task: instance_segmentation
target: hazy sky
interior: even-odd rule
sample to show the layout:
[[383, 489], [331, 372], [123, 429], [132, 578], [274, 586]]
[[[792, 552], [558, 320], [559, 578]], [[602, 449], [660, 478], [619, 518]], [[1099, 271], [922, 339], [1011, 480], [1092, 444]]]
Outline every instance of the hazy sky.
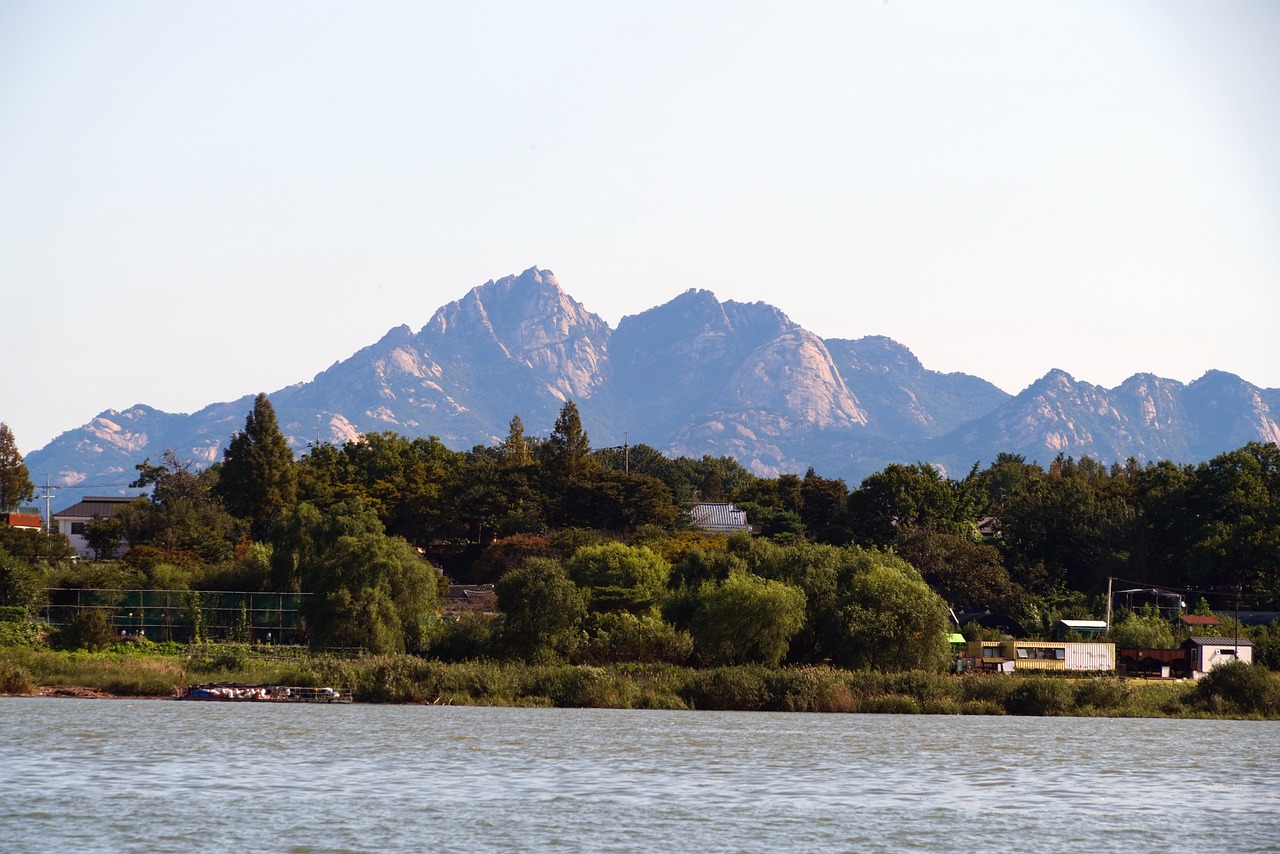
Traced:
[[26, 454], [105, 409], [144, 403], [177, 413], [306, 380], [402, 323], [418, 330], [437, 308], [485, 281], [536, 266], [553, 270], [567, 291], [611, 324], [697, 286], [725, 300], [766, 301], [827, 339], [885, 334], [910, 347], [929, 369], [977, 374], [1014, 393], [1055, 367], [1108, 388], [1143, 370], [1187, 382], [1216, 367], [1268, 388], [1280, 386], [1280, 6], [1264, 1], [1049, 2], [854, 0], [835, 2], [340, 2], [0, 2], [0, 278], [5, 369], [0, 372], [0, 412]]

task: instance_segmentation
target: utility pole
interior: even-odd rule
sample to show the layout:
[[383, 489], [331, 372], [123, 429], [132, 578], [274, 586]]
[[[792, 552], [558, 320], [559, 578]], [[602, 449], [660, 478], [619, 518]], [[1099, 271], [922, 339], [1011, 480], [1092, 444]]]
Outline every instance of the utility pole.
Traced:
[[1106, 636], [1110, 637], [1112, 614], [1112, 592], [1113, 578], [1108, 576], [1107, 602], [1106, 605]]
[[56, 487], [51, 487], [48, 474], [46, 472], [46, 478], [44, 486], [44, 495], [36, 497], [36, 500], [43, 500], [45, 504], [44, 519], [44, 528], [46, 533], [50, 532], [51, 519], [50, 504], [51, 506], [52, 490]]

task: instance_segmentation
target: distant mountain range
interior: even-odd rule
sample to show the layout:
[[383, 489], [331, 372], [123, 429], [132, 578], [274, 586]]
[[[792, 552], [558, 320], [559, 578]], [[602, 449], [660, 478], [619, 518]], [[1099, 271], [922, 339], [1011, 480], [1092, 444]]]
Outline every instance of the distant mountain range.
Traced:
[[[505, 438], [511, 415], [519, 414], [530, 434], [547, 436], [565, 400], [575, 400], [594, 447], [644, 443], [673, 456], [730, 455], [761, 476], [814, 469], [854, 485], [891, 462], [929, 461], [960, 477], [977, 460], [987, 465], [1002, 450], [1048, 464], [1058, 453], [1112, 460], [1195, 462], [1253, 441], [1280, 442], [1280, 389], [1261, 389], [1232, 374], [1211, 371], [1190, 384], [1138, 373], [1113, 390], [1091, 385], [1055, 369], [1014, 397], [976, 376], [927, 370], [906, 347], [886, 337], [822, 340], [767, 303], [720, 302], [709, 290], [689, 290], [664, 304], [621, 320], [615, 330], [568, 295], [549, 271], [534, 269], [486, 283], [438, 310], [420, 331], [402, 326], [308, 381], [269, 393], [284, 434], [299, 451], [314, 441], [341, 443], [367, 432], [390, 430], [411, 437], [434, 435], [456, 450]], [[62, 485], [58, 507], [88, 494], [116, 494], [135, 474], [135, 464], [170, 449], [202, 466], [215, 461], [251, 409], [254, 393], [189, 414], [171, 414], [140, 404], [124, 410], [108, 410], [26, 457], [33, 481]]]

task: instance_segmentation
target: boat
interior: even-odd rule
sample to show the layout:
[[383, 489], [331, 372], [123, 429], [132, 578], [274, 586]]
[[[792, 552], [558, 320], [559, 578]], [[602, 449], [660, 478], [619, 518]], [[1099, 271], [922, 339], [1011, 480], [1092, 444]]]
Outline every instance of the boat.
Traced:
[[352, 695], [330, 687], [317, 687], [274, 685], [256, 685], [222, 682], [224, 683], [193, 684], [177, 691], [175, 698], [182, 700], [246, 702], [302, 703], [352, 703]]

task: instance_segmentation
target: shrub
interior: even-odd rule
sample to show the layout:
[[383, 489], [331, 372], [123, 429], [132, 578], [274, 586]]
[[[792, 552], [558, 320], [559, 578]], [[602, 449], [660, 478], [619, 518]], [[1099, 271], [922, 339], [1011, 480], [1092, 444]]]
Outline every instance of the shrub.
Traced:
[[1100, 710], [1117, 708], [1125, 705], [1131, 694], [1129, 688], [1118, 680], [1099, 678], [1080, 682], [1075, 687], [1074, 700], [1077, 707], [1089, 706]]
[[114, 643], [115, 639], [105, 608], [84, 608], [75, 612], [69, 621], [57, 631], [55, 640], [57, 645], [65, 649], [78, 649], [95, 650], [104, 648]]
[[0, 694], [26, 694], [31, 692], [33, 686], [30, 673], [20, 665], [0, 660]]
[[983, 676], [974, 675], [967, 676], [960, 680], [962, 696], [968, 701], [993, 704], [1002, 708], [1006, 706], [1009, 697], [1017, 686], [1013, 678], [1005, 676]]
[[732, 710], [755, 711], [764, 709], [768, 696], [763, 669], [751, 667], [723, 667], [708, 670], [694, 671], [682, 692], [683, 697], [694, 709], [709, 710]]
[[860, 702], [858, 711], [865, 713], [886, 714], [918, 714], [923, 710], [920, 702], [913, 697], [897, 694], [888, 694], [879, 696], [865, 698]]
[[26, 621], [21, 622], [0, 622], [0, 647], [11, 646], [34, 646], [39, 644], [42, 625]]
[[425, 653], [442, 661], [456, 662], [489, 657], [495, 653], [495, 619], [478, 613], [463, 613], [453, 620], [443, 620], [432, 623], [425, 631]]
[[1193, 702], [1212, 711], [1235, 710], [1243, 714], [1275, 715], [1280, 712], [1280, 685], [1266, 668], [1237, 661], [1215, 667], [1199, 681], [1192, 696]]
[[530, 687], [531, 693], [548, 698], [558, 708], [606, 708], [616, 705], [617, 692], [608, 674], [601, 668], [590, 666], [567, 666], [546, 667]]
[[440, 671], [442, 665], [407, 655], [379, 657], [372, 662], [370, 677], [360, 699], [364, 701], [383, 703], [417, 703], [430, 702], [441, 695], [444, 682]]
[[1005, 707], [1011, 714], [1035, 716], [1052, 716], [1064, 714], [1072, 707], [1072, 694], [1069, 684], [1059, 679], [1040, 677], [1027, 677], [1013, 689], [1006, 700]]
[[0, 623], [13, 622], [21, 622], [27, 620], [27, 610], [24, 606], [4, 605], [0, 607]]
[[678, 630], [654, 614], [639, 616], [626, 612], [597, 615], [589, 639], [575, 652], [574, 660], [594, 664], [621, 662], [662, 663], [682, 664], [692, 655], [693, 641], [688, 632]]
[[857, 709], [857, 703], [842, 672], [825, 668], [807, 667], [799, 669], [787, 669], [771, 671], [765, 676], [765, 684], [768, 697], [766, 709], [776, 711], [801, 712], [849, 712]]

